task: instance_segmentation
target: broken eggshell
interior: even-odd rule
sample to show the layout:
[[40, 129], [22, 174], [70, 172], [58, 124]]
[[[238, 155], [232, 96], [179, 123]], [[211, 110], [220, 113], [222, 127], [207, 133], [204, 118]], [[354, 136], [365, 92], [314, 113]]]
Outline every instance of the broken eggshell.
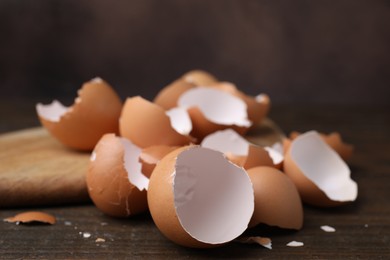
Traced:
[[5, 222], [16, 223], [32, 223], [37, 222], [47, 224], [55, 224], [56, 220], [54, 216], [44, 212], [36, 211], [30, 211], [26, 212], [20, 213], [12, 217], [5, 218], [4, 220]]
[[253, 227], [261, 223], [282, 228], [298, 230], [302, 228], [303, 222], [303, 209], [300, 196], [293, 182], [282, 172], [274, 168], [265, 166], [260, 166], [258, 167], [252, 168], [247, 171], [253, 185], [255, 197], [255, 208], [254, 213], [250, 222], [249, 227]]
[[190, 134], [200, 140], [211, 133], [228, 128], [232, 128], [237, 132], [244, 135], [252, 124], [248, 117], [246, 104], [240, 99], [226, 92], [214, 88], [199, 87], [188, 90], [179, 97], [178, 106], [187, 109], [192, 121], [193, 128]]
[[[156, 145], [179, 146], [186, 145], [195, 140], [190, 136], [185, 133], [192, 128], [185, 123], [192, 122], [182, 112], [186, 110], [181, 110], [180, 112], [170, 116], [162, 108], [155, 104], [146, 100], [139, 96], [130, 98], [128, 97], [123, 107], [119, 122], [120, 135], [127, 138], [139, 147], [144, 148]], [[180, 122], [171, 122], [176, 119], [184, 120]]]
[[254, 203], [254, 196], [251, 182], [245, 170], [231, 163], [220, 152], [197, 146], [188, 146], [177, 149], [166, 156], [158, 163], [151, 176], [147, 196], [150, 211], [153, 219], [159, 230], [168, 238], [179, 245], [197, 248], [217, 246], [233, 240], [243, 233], [247, 228], [250, 219], [253, 213]]
[[191, 70], [183, 75], [182, 78], [183, 79], [187, 82], [191, 83], [197, 86], [208, 86], [216, 83], [218, 80], [217, 78], [208, 72], [207, 72], [203, 70]]
[[86, 178], [87, 185], [89, 194], [96, 207], [107, 215], [118, 217], [126, 217], [146, 211], [147, 207], [146, 191], [148, 186], [149, 180], [141, 171], [142, 165], [138, 160], [142, 150], [125, 138], [115, 136], [115, 134], [105, 134], [97, 144], [92, 154]]
[[56, 100], [50, 104], [46, 105], [39, 103], [36, 106], [36, 111], [43, 126], [57, 139], [66, 146], [80, 150], [92, 150], [103, 134], [112, 132], [118, 134], [118, 121], [122, 107], [122, 103], [119, 97], [108, 83], [99, 78], [95, 78], [88, 82], [84, 83], [82, 87], [78, 92], [78, 96], [72, 106], [66, 107]]
[[177, 106], [177, 101], [182, 94], [188, 90], [194, 88], [195, 84], [189, 82], [181, 78], [176, 80], [161, 90], [159, 92], [154, 99], [153, 102], [161, 107], [166, 110], [168, 110]]
[[215, 150], [224, 153], [227, 158], [239, 166], [249, 169], [258, 166], [274, 166], [273, 162], [268, 152], [263, 148], [259, 146], [253, 144], [249, 142], [232, 129], [227, 129], [215, 132], [205, 137], [201, 143], [201, 146], [207, 148]]
[[358, 190], [357, 184], [350, 177], [350, 170], [345, 162], [341, 158], [323, 139], [317, 131], [311, 131], [300, 135], [293, 140], [289, 146], [288, 150], [285, 155], [284, 166], [284, 172], [290, 177], [297, 187], [303, 201], [308, 204], [325, 207], [336, 206], [353, 201], [357, 198]]
[[266, 116], [270, 110], [271, 102], [269, 96], [265, 94], [260, 94], [255, 97], [249, 96], [237, 89], [237, 88], [233, 83], [227, 82], [219, 82], [210, 86], [210, 87], [218, 89], [226, 92], [241, 99], [247, 106], [247, 111], [249, 120], [252, 121], [252, 128], [257, 126]]
[[[344, 161], [348, 161], [351, 157], [353, 153], [354, 149], [353, 145], [348, 144], [344, 142], [343, 141], [340, 134], [337, 132], [333, 132], [327, 135], [323, 133], [319, 133], [321, 137], [329, 146], [337, 152]], [[301, 133], [294, 131], [290, 133], [290, 139], [293, 140], [301, 134]]]
[[142, 172], [145, 176], [150, 177], [157, 163], [166, 155], [180, 147], [176, 146], [168, 146], [160, 145], [158, 146], [154, 146], [148, 147], [143, 149], [141, 154], [140, 155], [139, 159], [142, 164]]

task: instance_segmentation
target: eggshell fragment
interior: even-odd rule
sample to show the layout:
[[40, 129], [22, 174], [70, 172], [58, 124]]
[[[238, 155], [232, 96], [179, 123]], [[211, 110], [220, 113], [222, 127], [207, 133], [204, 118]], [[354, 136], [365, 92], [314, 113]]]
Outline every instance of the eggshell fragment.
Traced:
[[230, 94], [239, 98], [246, 103], [247, 107], [248, 118], [252, 123], [252, 127], [256, 126], [265, 118], [268, 113], [270, 109], [271, 103], [269, 96], [265, 94], [260, 94], [255, 97], [250, 96], [237, 89], [237, 88], [233, 83], [227, 82], [219, 82], [210, 86], [210, 87], [225, 91]]
[[282, 169], [283, 162], [284, 158], [284, 150], [283, 145], [281, 142], [277, 142], [272, 145], [273, 146], [267, 146], [263, 148], [268, 152], [268, 153], [272, 160], [275, 167], [276, 168], [280, 170]]
[[240, 243], [247, 244], [255, 244], [255, 243], [260, 245], [271, 250], [272, 248], [272, 241], [270, 238], [264, 237], [257, 236], [253, 237], [241, 237], [235, 240], [236, 241]]
[[274, 168], [264, 166], [252, 168], [247, 171], [253, 185], [255, 197], [255, 209], [249, 226], [253, 227], [261, 223], [282, 228], [293, 229], [298, 230], [302, 228], [303, 222], [303, 208], [299, 194], [293, 182], [282, 172]]
[[356, 199], [358, 192], [357, 184], [350, 177], [350, 171], [347, 165], [335, 151], [328, 145], [324, 141], [316, 131], [311, 131], [300, 135], [292, 141], [288, 151], [285, 156], [284, 165], [284, 171], [293, 181], [297, 187], [303, 201], [306, 203], [317, 206], [336, 206]]
[[88, 82], [84, 83], [82, 87], [78, 92], [78, 96], [75, 100], [74, 104], [70, 107], [65, 107], [59, 102], [55, 100], [50, 104], [46, 105], [39, 103], [36, 106], [37, 113], [42, 124], [53, 136], [66, 146], [80, 150], [92, 150], [102, 135], [109, 132], [118, 133], [118, 120], [122, 107], [122, 102], [111, 86], [100, 78], [95, 78]]
[[141, 154], [140, 155], [139, 159], [142, 164], [142, 173], [146, 176], [150, 178], [151, 175], [157, 163], [166, 155], [180, 147], [176, 146], [167, 146], [161, 145], [159, 146], [154, 146], [148, 147], [143, 149]]
[[[156, 145], [179, 146], [186, 145], [193, 141], [193, 138], [189, 136], [181, 134], [174, 129], [171, 122], [171, 119], [161, 107], [142, 98], [143, 97], [135, 96], [137, 97], [128, 98], [124, 105], [119, 121], [120, 135], [130, 140], [139, 147], [144, 148]], [[179, 122], [178, 125], [182, 125]]]
[[205, 137], [200, 145], [203, 147], [215, 150], [223, 153], [233, 162], [238, 165], [248, 169], [258, 166], [274, 166], [273, 162], [267, 151], [263, 148], [259, 146], [252, 144], [238, 134], [238, 133], [231, 129], [227, 129], [215, 132]]
[[288, 243], [287, 242], [286, 246], [291, 247], [299, 247], [304, 246], [304, 243], [299, 241], [292, 241]]
[[181, 95], [178, 101], [178, 106], [187, 108], [192, 121], [193, 127], [191, 134], [197, 138], [202, 139], [209, 134], [218, 130], [222, 130], [228, 128], [232, 128], [241, 134], [243, 134], [248, 130], [252, 123], [248, 118], [246, 104], [240, 99], [223, 91], [212, 88], [208, 88], [196, 87], [198, 88], [190, 89]]
[[16, 215], [12, 217], [5, 218], [4, 221], [6, 222], [17, 223], [27, 223], [38, 222], [48, 224], [55, 224], [56, 220], [56, 218], [52, 215], [43, 212], [35, 211], [27, 211], [29, 212], [24, 212]]
[[217, 78], [208, 72], [201, 70], [193, 70], [184, 74], [182, 77], [185, 81], [196, 85], [197, 86], [208, 86], [216, 83], [218, 80]]
[[111, 216], [120, 217], [125, 217], [143, 212], [147, 210], [146, 190], [149, 182], [148, 178], [142, 174], [141, 169], [142, 165], [139, 161], [139, 157], [141, 153], [141, 149], [134, 145], [127, 139], [115, 136], [115, 134], [106, 134], [101, 139], [96, 146], [90, 162], [89, 168], [86, 176], [86, 180], [89, 194], [96, 207], [106, 214]]
[[180, 96], [185, 92], [190, 89], [194, 88], [196, 85], [186, 80], [181, 78], [181, 79], [176, 80], [167, 86], [162, 89], [156, 96], [153, 101], [153, 102], [161, 107], [166, 110], [168, 110], [177, 106], [177, 102]]
[[168, 238], [178, 244], [189, 247], [210, 247], [220, 245], [236, 238], [244, 232], [253, 213], [254, 201], [253, 188], [247, 173], [241, 168], [231, 163], [219, 152], [197, 146], [186, 146], [178, 149], [165, 156], [157, 165], [151, 176], [148, 193], [149, 208], [153, 219], [160, 231]]
[[[348, 161], [351, 157], [353, 153], [354, 149], [353, 145], [348, 144], [344, 142], [343, 141], [340, 134], [338, 132], [334, 132], [327, 135], [322, 133], [320, 133], [321, 138], [333, 149], [337, 152], [344, 161]], [[290, 139], [294, 140], [297, 136], [298, 137], [301, 133], [295, 131], [290, 133]]]

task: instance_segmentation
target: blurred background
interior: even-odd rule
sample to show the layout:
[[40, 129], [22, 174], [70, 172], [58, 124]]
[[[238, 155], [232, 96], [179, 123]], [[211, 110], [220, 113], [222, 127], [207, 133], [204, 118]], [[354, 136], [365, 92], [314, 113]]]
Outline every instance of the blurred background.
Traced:
[[100, 76], [111, 84], [124, 100], [127, 96], [140, 95], [151, 100], [160, 89], [191, 69], [203, 69], [212, 73], [220, 79], [232, 82], [249, 94], [268, 93], [274, 104], [323, 104], [386, 105], [390, 103], [390, 1], [382, 0], [297, 1], [223, 0], [141, 0], [112, 1], [104, 0], [25, 0], [0, 0], [0, 94], [3, 99], [27, 97], [48, 102], [53, 99], [73, 100], [82, 83], [96, 76]]

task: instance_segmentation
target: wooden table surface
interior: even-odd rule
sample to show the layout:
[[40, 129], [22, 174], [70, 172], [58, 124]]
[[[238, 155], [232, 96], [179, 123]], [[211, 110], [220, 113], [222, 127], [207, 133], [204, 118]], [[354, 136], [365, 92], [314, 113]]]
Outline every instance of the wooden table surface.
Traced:
[[[350, 164], [353, 179], [359, 184], [359, 197], [354, 203], [339, 208], [325, 209], [304, 206], [305, 215], [304, 228], [298, 232], [282, 230], [261, 226], [249, 231], [248, 235], [269, 236], [272, 240], [272, 251], [257, 245], [247, 245], [233, 242], [219, 248], [202, 250], [183, 248], [172, 243], [163, 237], [154, 225], [150, 215], [146, 214], [126, 219], [116, 219], [105, 216], [91, 204], [32, 208], [54, 214], [58, 222], [54, 225], [18, 225], [0, 222], [0, 259], [32, 258], [59, 259], [67, 258], [102, 259], [149, 258], [153, 259], [166, 258], [216, 258], [271, 259], [293, 258], [302, 259], [390, 259], [390, 107], [306, 106], [274, 106], [269, 116], [287, 133], [293, 130], [304, 131], [315, 129], [324, 132], [339, 131], [346, 141], [355, 145], [356, 150]], [[0, 133], [39, 125], [34, 109], [35, 100], [10, 100], [0, 99]], [[0, 219], [31, 209], [25, 208], [0, 209]], [[285, 246], [292, 240], [304, 242], [304, 246], [295, 248]], [[326, 233], [319, 228], [323, 225], [330, 225], [337, 230], [333, 233]], [[94, 242], [98, 238], [104, 238], [105, 242]], [[92, 235], [86, 239], [82, 236], [87, 233]]]

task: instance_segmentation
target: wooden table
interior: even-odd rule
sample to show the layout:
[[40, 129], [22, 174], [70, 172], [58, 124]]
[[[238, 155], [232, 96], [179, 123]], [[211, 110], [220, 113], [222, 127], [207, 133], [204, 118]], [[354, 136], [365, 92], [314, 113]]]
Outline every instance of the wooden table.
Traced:
[[[350, 164], [353, 179], [359, 184], [359, 195], [356, 202], [342, 207], [330, 209], [322, 209], [304, 206], [305, 215], [304, 228], [298, 232], [282, 230], [262, 226], [249, 231], [250, 235], [268, 236], [272, 239], [273, 249], [269, 250], [257, 245], [246, 245], [233, 242], [219, 248], [207, 250], [188, 249], [175, 245], [163, 237], [154, 225], [150, 215], [146, 214], [126, 219], [116, 219], [108, 217], [99, 212], [92, 204], [33, 208], [54, 214], [58, 220], [55, 225], [18, 225], [0, 222], [0, 258], [44, 258], [48, 259], [69, 258], [105, 259], [142, 258], [228, 258], [277, 259], [286, 258], [309, 259], [390, 259], [390, 107], [303, 106], [299, 105], [273, 107], [270, 116], [287, 133], [293, 130], [304, 131], [315, 129], [324, 132], [339, 131], [346, 141], [355, 145], [356, 151]], [[35, 115], [34, 104], [37, 100], [2, 100], [0, 102], [0, 133], [39, 125]], [[29, 209], [24, 208], [0, 209], [0, 219], [4, 218]], [[291, 248], [285, 245], [292, 240], [304, 242], [304, 247]], [[319, 228], [323, 225], [329, 225], [337, 229], [335, 233], [326, 233]], [[94, 242], [98, 238], [103, 238], [106, 242]], [[86, 238], [82, 235], [87, 233], [92, 236]]]

